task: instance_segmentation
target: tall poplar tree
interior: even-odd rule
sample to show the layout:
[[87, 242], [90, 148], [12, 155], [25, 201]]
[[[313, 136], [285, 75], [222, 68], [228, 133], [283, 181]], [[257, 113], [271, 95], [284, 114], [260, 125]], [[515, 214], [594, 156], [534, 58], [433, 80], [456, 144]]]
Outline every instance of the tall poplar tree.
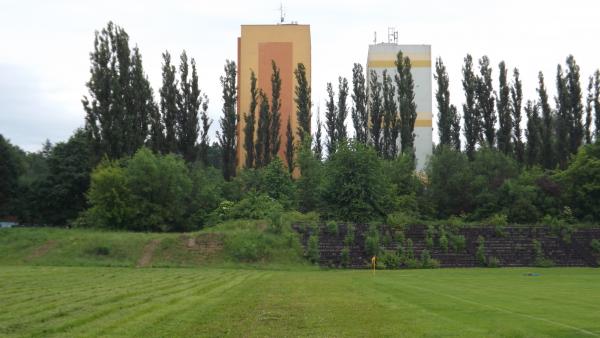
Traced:
[[595, 140], [596, 142], [600, 141], [600, 70], [596, 70], [594, 74], [594, 79], [593, 100], [594, 110], [595, 132]]
[[152, 123], [153, 115], [157, 109], [152, 89], [143, 68], [142, 57], [138, 47], [134, 47], [131, 64], [131, 86], [132, 88], [130, 101], [131, 105], [131, 112], [133, 119], [131, 126], [131, 139], [127, 142], [128, 148], [127, 153], [132, 154], [145, 144], [149, 134], [149, 127]]
[[469, 159], [473, 160], [480, 133], [480, 117], [476, 105], [477, 80], [474, 73], [472, 56], [468, 53], [464, 60], [465, 63], [462, 70], [463, 76], [462, 84], [465, 95], [465, 103], [463, 104], [464, 134], [466, 142], [466, 153]]
[[322, 160], [322, 156], [323, 148], [321, 137], [322, 139], [322, 125], [320, 117], [320, 109], [318, 109], [317, 116], [317, 130], [315, 134], [315, 138], [314, 151], [313, 149], [316, 158], [320, 161]]
[[555, 136], [554, 138], [553, 116], [552, 109], [548, 101], [548, 95], [545, 86], [543, 73], [540, 71], [538, 75], [538, 86], [537, 91], [539, 96], [542, 115], [542, 120], [541, 137], [542, 141], [541, 152], [542, 166], [547, 169], [552, 169], [555, 165], [554, 142]]
[[371, 141], [377, 153], [381, 155], [382, 153], [382, 144], [381, 133], [383, 114], [382, 93], [382, 85], [378, 78], [377, 73], [373, 70], [371, 70], [369, 76], [369, 99], [370, 101], [368, 106], [369, 110], [370, 124], [370, 133]]
[[537, 103], [530, 101], [526, 102], [525, 111], [528, 120], [527, 123], [527, 127], [525, 134], [527, 142], [526, 157], [526, 164], [530, 167], [541, 163], [542, 146], [541, 131], [541, 122]]
[[223, 106], [222, 111], [223, 115], [220, 120], [221, 131], [218, 135], [220, 145], [222, 149], [223, 175], [226, 180], [230, 180], [235, 175], [236, 161], [236, 144], [237, 116], [236, 109], [237, 95], [236, 78], [237, 74], [235, 62], [227, 60], [224, 69], [225, 75], [220, 78], [222, 89]]
[[414, 127], [417, 115], [416, 109], [416, 105], [414, 101], [414, 82], [411, 71], [411, 62], [409, 57], [403, 57], [402, 52], [398, 52], [395, 63], [397, 71], [396, 80], [399, 104], [398, 107], [400, 114], [400, 130], [401, 152], [404, 154], [409, 154], [414, 157], [414, 140], [415, 136], [414, 131]]
[[168, 153], [176, 153], [178, 148], [177, 141], [177, 127], [178, 105], [179, 95], [177, 87], [175, 66], [171, 64], [171, 54], [166, 50], [162, 55], [163, 56], [162, 75], [162, 86], [160, 90], [160, 108], [163, 121], [165, 135], [163, 152]]
[[256, 157], [256, 168], [266, 166], [270, 161], [270, 141], [269, 143], [270, 135], [270, 124], [269, 101], [267, 96], [262, 89], [259, 92], [260, 101], [259, 112], [259, 117], [257, 131], [257, 139], [255, 147]]
[[204, 93], [202, 96], [200, 118], [202, 123], [200, 131], [199, 157], [200, 161], [206, 166], [209, 165], [209, 156], [208, 154], [210, 146], [209, 131], [212, 121], [208, 116], [208, 98]]
[[352, 118], [355, 131], [355, 137], [358, 142], [365, 144], [368, 142], [368, 123], [367, 102], [364, 71], [362, 65], [358, 63], [354, 63], [352, 72], [353, 76], [352, 80], [353, 86], [353, 92], [351, 96], [353, 101]]
[[[183, 51], [180, 58], [180, 76], [179, 87], [180, 85], [179, 98], [177, 101], [178, 106], [177, 123], [176, 127], [178, 147], [180, 153], [186, 161], [191, 162], [195, 161], [198, 154], [197, 149], [197, 143], [200, 133], [200, 124], [199, 115], [202, 104], [203, 97], [201, 95], [198, 83], [198, 79], [195, 61], [192, 57], [190, 64], [188, 64], [187, 52]], [[189, 74], [190, 68], [191, 64], [191, 74]]]
[[271, 99], [272, 97], [271, 107], [269, 135], [270, 145], [270, 158], [275, 158], [279, 152], [280, 146], [280, 138], [281, 116], [281, 100], [280, 96], [281, 90], [281, 85], [280, 70], [274, 61], [272, 61], [272, 70], [273, 72], [271, 78], [272, 92]]
[[572, 55], [569, 55], [566, 60], [567, 66], [566, 83], [568, 94], [568, 113], [570, 122], [569, 145], [570, 153], [575, 154], [581, 145], [584, 135], [584, 131], [582, 119], [583, 115], [582, 92], [580, 82], [580, 69]]
[[328, 99], [326, 102], [325, 128], [327, 135], [326, 145], [328, 154], [328, 157], [331, 157], [335, 152], [337, 144], [337, 134], [336, 129], [338, 120], [337, 117], [337, 108], [335, 104], [333, 88], [331, 83], [327, 83], [327, 87]]
[[299, 62], [294, 72], [296, 80], [295, 93], [295, 101], [297, 110], [298, 128], [298, 133], [300, 137], [300, 143], [304, 142], [305, 134], [310, 136], [311, 130], [311, 108], [312, 104], [311, 99], [311, 88], [308, 82], [305, 65]]
[[480, 111], [479, 115], [482, 117], [483, 124], [482, 125], [482, 130], [487, 146], [491, 148], [495, 147], [495, 136], [496, 130], [495, 126], [496, 122], [495, 104], [495, 100], [493, 96], [492, 74], [492, 70], [490, 66], [490, 62], [488, 56], [483, 56], [479, 61], [479, 66], [480, 74], [477, 78], [477, 106]]
[[396, 94], [396, 89], [393, 84], [391, 76], [387, 75], [387, 70], [384, 70], [382, 75], [383, 85], [383, 143], [382, 156], [387, 159], [391, 159], [395, 157], [397, 153], [397, 148], [396, 144], [399, 131], [399, 126], [397, 114], [398, 111], [395, 98]]
[[555, 99], [557, 108], [555, 129], [556, 141], [556, 158], [557, 162], [562, 169], [566, 168], [569, 156], [569, 144], [571, 127], [572, 125], [569, 112], [570, 112], [570, 101], [568, 92], [566, 79], [563, 73], [562, 66], [558, 64], [556, 79], [557, 95]]
[[336, 138], [337, 142], [342, 142], [348, 139], [347, 135], [346, 120], [348, 112], [347, 105], [347, 98], [349, 90], [348, 82], [346, 78], [338, 77], [338, 101], [336, 119]]
[[592, 122], [593, 98], [593, 83], [594, 81], [593, 76], [589, 76], [589, 80], [588, 89], [587, 87], [588, 93], [586, 99], [586, 114], [584, 128], [585, 144], [592, 144], [592, 134], [591, 130]]
[[291, 120], [288, 118], [287, 126], [286, 131], [286, 149], [285, 154], [287, 166], [290, 173], [292, 173], [294, 169], [294, 133], [291, 126]]
[[129, 37], [125, 30], [110, 21], [104, 29], [95, 32], [94, 49], [90, 54], [90, 79], [86, 84], [90, 97], [84, 96], [82, 102], [86, 115], [86, 130], [90, 138], [95, 161], [98, 161], [105, 155], [112, 159], [132, 154], [146, 141], [148, 134], [148, 128], [155, 106], [151, 87], [143, 70], [141, 54], [136, 46], [133, 50], [133, 54], [129, 47]]
[[436, 60], [436, 65], [434, 77], [437, 83], [436, 95], [436, 99], [438, 111], [438, 127], [439, 141], [441, 145], [447, 146], [460, 151], [460, 118], [457, 113], [456, 107], [450, 104], [449, 79], [446, 68], [440, 56]]
[[253, 168], [255, 165], [255, 139], [254, 141], [255, 133], [256, 110], [258, 103], [258, 98], [257, 79], [254, 71], [251, 71], [250, 105], [249, 110], [245, 115], [244, 120], [245, 120], [244, 137], [244, 146], [246, 154], [245, 168]]
[[499, 126], [497, 134], [497, 140], [498, 150], [507, 155], [512, 155], [512, 145], [511, 141], [512, 137], [512, 119], [509, 100], [510, 98], [510, 88], [507, 82], [507, 70], [504, 60], [499, 65], [499, 88], [496, 100], [498, 116]]
[[511, 110], [513, 122], [513, 141], [515, 152], [515, 157], [519, 163], [524, 163], [524, 145], [521, 137], [522, 133], [521, 127], [520, 125], [521, 121], [522, 99], [522, 84], [520, 78], [520, 73], [516, 67], [513, 71], [513, 84], [511, 88]]

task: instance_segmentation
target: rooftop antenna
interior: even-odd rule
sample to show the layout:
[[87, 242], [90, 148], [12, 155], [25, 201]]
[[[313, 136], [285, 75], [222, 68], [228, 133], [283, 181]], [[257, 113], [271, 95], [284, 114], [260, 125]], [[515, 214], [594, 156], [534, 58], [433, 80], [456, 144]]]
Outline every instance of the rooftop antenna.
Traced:
[[374, 44], [378, 43], [377, 42], [377, 33], [375, 30], [374, 35]]
[[393, 43], [397, 44], [398, 42], [398, 33], [395, 27], [388, 27], [388, 43]]
[[284, 8], [282, 3], [280, 3], [280, 9], [279, 7], [280, 13], [280, 23], [284, 23], [285, 19], [285, 17]]

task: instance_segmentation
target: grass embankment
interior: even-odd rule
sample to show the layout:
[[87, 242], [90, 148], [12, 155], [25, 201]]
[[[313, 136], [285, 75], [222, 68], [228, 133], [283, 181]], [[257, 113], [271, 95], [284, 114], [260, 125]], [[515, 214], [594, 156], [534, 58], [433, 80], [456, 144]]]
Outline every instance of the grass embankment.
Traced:
[[241, 266], [279, 268], [296, 267], [306, 264], [302, 256], [303, 252], [296, 234], [284, 225], [280, 231], [274, 232], [267, 221], [251, 221], [240, 220], [226, 222], [202, 231], [187, 233], [140, 233], [107, 231], [87, 229], [27, 228], [0, 229], [0, 265], [94, 266], [133, 267], [190, 267], [207, 266], [232, 267]]
[[542, 269], [539, 276], [526, 276], [534, 269], [461, 269], [378, 271], [373, 275], [369, 270], [289, 271], [202, 268], [198, 269], [133, 269], [94, 267], [64, 267], [0, 266], [0, 309], [0, 336], [129, 336], [144, 337], [211, 336], [417, 336], [490, 337], [575, 337], [600, 335], [600, 275], [598, 270], [583, 268]]

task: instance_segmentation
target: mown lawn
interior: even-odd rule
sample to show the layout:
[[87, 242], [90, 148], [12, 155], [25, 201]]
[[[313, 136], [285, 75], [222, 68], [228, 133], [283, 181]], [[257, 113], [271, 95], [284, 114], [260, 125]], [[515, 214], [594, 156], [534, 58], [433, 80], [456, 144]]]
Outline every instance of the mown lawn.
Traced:
[[[335, 336], [518, 337], [567, 337], [600, 336], [600, 270], [584, 268], [460, 269], [383, 271], [303, 270], [286, 271], [202, 268], [189, 269], [82, 267], [0, 266], [0, 336], [121, 336], [144, 337], [209, 336]], [[532, 271], [540, 276], [527, 276]]]

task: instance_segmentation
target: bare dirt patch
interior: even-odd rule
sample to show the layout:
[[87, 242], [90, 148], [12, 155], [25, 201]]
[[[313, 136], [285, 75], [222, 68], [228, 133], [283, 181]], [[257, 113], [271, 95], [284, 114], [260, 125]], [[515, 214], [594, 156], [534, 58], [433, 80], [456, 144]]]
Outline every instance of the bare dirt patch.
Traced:
[[144, 267], [148, 266], [151, 262], [153, 257], [154, 252], [160, 243], [160, 239], [156, 239], [152, 240], [144, 247], [142, 255], [138, 261], [136, 266], [139, 267]]
[[25, 258], [26, 261], [30, 261], [43, 256], [46, 254], [58, 244], [58, 242], [54, 240], [49, 240], [37, 248], [29, 255]]

